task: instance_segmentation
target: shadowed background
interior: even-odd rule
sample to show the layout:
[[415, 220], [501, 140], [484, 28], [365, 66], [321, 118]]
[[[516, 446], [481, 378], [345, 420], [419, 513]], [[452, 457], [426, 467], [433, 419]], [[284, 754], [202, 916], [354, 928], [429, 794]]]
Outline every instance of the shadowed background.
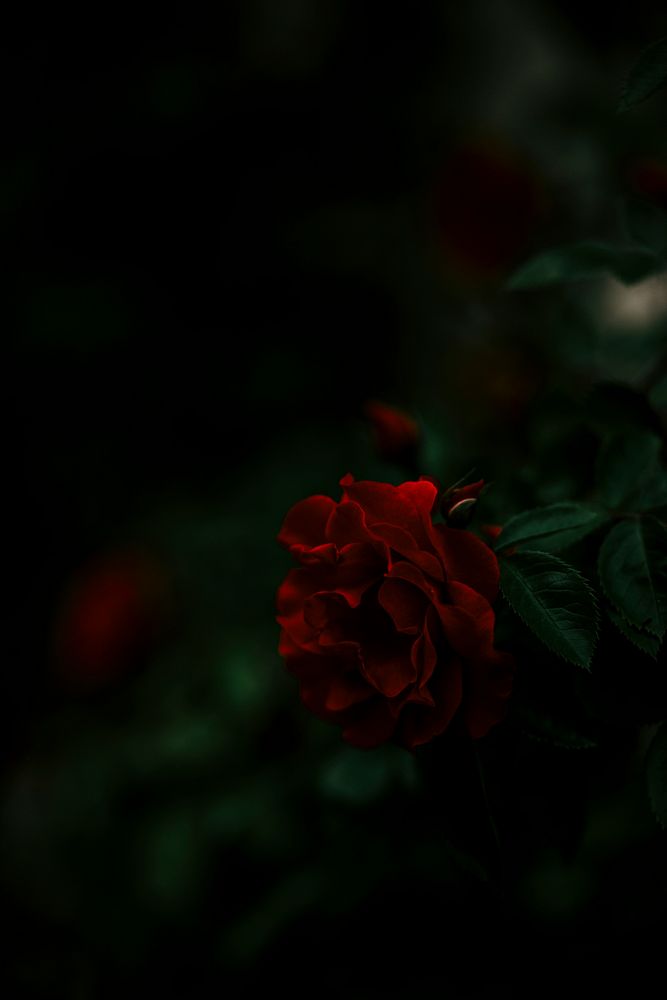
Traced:
[[[597, 968], [598, 982], [651, 962], [664, 921], [665, 840], [656, 831], [636, 767], [607, 753], [575, 754], [499, 731], [486, 745], [512, 890], [501, 894], [475, 859], [489, 849], [470, 761], [421, 764], [394, 747], [363, 755], [343, 748], [337, 732], [308, 717], [277, 655], [274, 593], [290, 562], [274, 541], [287, 508], [312, 492], [337, 496], [341, 475], [401, 481], [401, 470], [377, 455], [364, 413], [371, 398], [399, 405], [419, 420], [424, 434], [420, 471], [453, 483], [470, 470], [497, 484], [484, 500], [486, 520], [500, 521], [526, 506], [583, 495], [589, 487], [599, 410], [589, 391], [600, 378], [651, 389], [654, 407], [665, 407], [665, 387], [651, 378], [667, 315], [663, 276], [628, 288], [609, 278], [548, 292], [509, 293], [503, 285], [518, 263], [545, 247], [615, 231], [619, 198], [633, 194], [667, 206], [667, 144], [663, 97], [622, 116], [615, 113], [622, 79], [642, 48], [662, 34], [660, 5], [645, 3], [602, 17], [575, 3], [423, 3], [408, 11], [338, 0], [226, 2], [215, 16], [166, 18], [147, 28], [123, 22], [15, 28], [2, 61], [5, 151], [0, 170], [0, 227], [9, 429], [19, 462], [9, 481], [8, 586], [17, 599], [7, 624], [2, 689], [1, 880], [8, 997], [112, 997], [122, 990], [171, 996], [248, 995], [281, 981], [295, 995], [375, 997], [428, 988], [452, 996], [554, 989]], [[540, 654], [541, 695], [553, 699], [558, 670]], [[637, 681], [637, 721], [652, 722], [641, 707], [650, 697]], [[525, 955], [541, 959], [544, 979], [535, 983]]]

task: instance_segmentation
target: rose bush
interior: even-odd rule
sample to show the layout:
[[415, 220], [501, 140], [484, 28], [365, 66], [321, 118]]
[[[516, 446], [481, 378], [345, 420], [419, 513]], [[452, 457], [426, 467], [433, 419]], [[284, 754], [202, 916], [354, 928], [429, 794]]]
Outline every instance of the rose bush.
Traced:
[[427, 478], [397, 486], [376, 482], [357, 482], [349, 475], [342, 480], [343, 496], [339, 503], [326, 496], [313, 496], [296, 504], [286, 516], [278, 538], [302, 565], [289, 572], [277, 594], [278, 620], [282, 628], [279, 648], [289, 671], [299, 679], [302, 702], [319, 717], [342, 726], [344, 739], [358, 747], [372, 747], [391, 739], [411, 749], [443, 732], [459, 711], [472, 738], [482, 737], [502, 718], [512, 679], [512, 657], [494, 648], [494, 600], [497, 594], [499, 573], [496, 557], [489, 547], [470, 532], [432, 523], [432, 513], [438, 500], [438, 488]]

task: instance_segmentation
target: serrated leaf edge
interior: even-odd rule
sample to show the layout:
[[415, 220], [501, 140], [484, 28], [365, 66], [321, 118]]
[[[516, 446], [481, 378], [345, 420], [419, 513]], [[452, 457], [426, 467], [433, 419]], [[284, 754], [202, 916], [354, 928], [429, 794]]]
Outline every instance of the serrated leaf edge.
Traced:
[[[637, 627], [634, 623], [630, 622], [620, 609], [613, 602], [605, 590], [605, 596], [617, 614], [625, 623], [630, 631], [646, 632], [648, 638], [659, 639], [659, 644], [658, 649], [655, 654], [649, 652], [637, 643], [631, 635], [623, 631], [617, 624], [611, 616], [607, 608], [603, 609], [606, 611], [608, 619], [621, 635], [634, 645], [634, 647], [647, 656], [655, 661], [657, 661], [663, 639], [646, 629]], [[604, 589], [601, 583], [601, 589]]]
[[[495, 544], [495, 550], [500, 554], [505, 546], [510, 547], [521, 546], [527, 543], [540, 541], [544, 539], [551, 539], [561, 533], [570, 532], [586, 529], [581, 537], [571, 543], [574, 544], [608, 524], [609, 518], [609, 510], [601, 506], [600, 509], [595, 509], [591, 506], [586, 508], [602, 520], [588, 530], [585, 525], [574, 526], [566, 528], [557, 529], [551, 532], [543, 532], [538, 535], [530, 536], [524, 540], [504, 542], [502, 532]], [[546, 510], [557, 504], [552, 504], [527, 510], [513, 516], [503, 528], [503, 532], [516, 518], [533, 511]], [[530, 549], [521, 549], [522, 553], [532, 551], [552, 556], [554, 553], [534, 547]], [[587, 506], [582, 503], [582, 507]]]
[[[505, 599], [514, 612], [548, 649], [562, 659], [580, 668], [589, 670], [599, 637], [600, 627], [600, 615], [597, 595], [588, 581], [575, 567], [551, 553], [533, 549], [522, 550], [522, 555], [535, 554], [548, 557], [557, 561], [560, 565], [576, 574], [584, 585], [592, 599], [595, 612], [595, 617], [593, 621], [594, 629], [594, 642], [590, 657], [587, 662], [583, 663], [565, 655], [555, 648], [533, 629], [522, 614], [514, 606], [512, 602], [502, 587], [502, 575], [501, 579], [501, 589]], [[498, 553], [502, 560], [513, 558], [511, 557], [503, 557], [502, 553]]]
[[627, 616], [617, 605], [606, 589], [600, 571], [600, 557], [602, 549], [602, 544], [598, 553], [597, 566], [597, 574], [601, 589], [604, 595], [609, 602], [630, 626], [637, 629], [645, 631], [662, 642], [665, 636], [665, 628], [662, 632], [658, 632], [644, 626], [638, 626], [627, 618]]

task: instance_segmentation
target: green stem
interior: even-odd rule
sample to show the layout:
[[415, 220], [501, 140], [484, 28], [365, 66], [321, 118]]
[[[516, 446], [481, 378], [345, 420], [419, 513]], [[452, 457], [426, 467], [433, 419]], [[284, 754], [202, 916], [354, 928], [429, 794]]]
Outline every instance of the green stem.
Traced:
[[499, 875], [502, 875], [503, 865], [503, 860], [502, 849], [497, 826], [494, 817], [488, 794], [485, 776], [481, 758], [474, 741], [471, 741], [472, 754], [474, 759], [484, 806], [484, 810], [493, 847], [493, 853]]

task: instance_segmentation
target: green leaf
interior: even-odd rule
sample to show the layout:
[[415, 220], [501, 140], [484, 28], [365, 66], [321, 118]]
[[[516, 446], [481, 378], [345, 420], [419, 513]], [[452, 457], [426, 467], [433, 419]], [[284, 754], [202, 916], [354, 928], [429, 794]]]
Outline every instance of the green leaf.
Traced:
[[627, 111], [650, 96], [667, 82], [667, 38], [663, 38], [646, 48], [629, 73], [618, 107], [619, 112]]
[[655, 659], [660, 648], [661, 640], [656, 636], [652, 635], [645, 630], [639, 629], [632, 625], [613, 607], [607, 606], [605, 610], [609, 618], [626, 638], [638, 648], [645, 653]]
[[667, 249], [667, 214], [660, 208], [641, 199], [631, 198], [624, 200], [621, 204], [621, 217], [622, 227], [629, 239], [633, 240], [658, 255], [663, 255]]
[[662, 639], [667, 625], [667, 530], [653, 517], [637, 517], [619, 522], [609, 533], [601, 546], [598, 562], [598, 569], [601, 585], [607, 597], [629, 623], [639, 629], [644, 629]]
[[496, 545], [498, 550], [528, 542], [531, 549], [552, 552], [559, 551], [580, 540], [606, 523], [608, 519], [605, 513], [585, 505], [569, 502], [561, 502], [527, 511], [515, 516], [505, 525]]
[[647, 757], [647, 781], [649, 798], [655, 815], [662, 827], [667, 829], [667, 722], [663, 722], [658, 729], [649, 749]]
[[597, 480], [601, 498], [606, 505], [613, 509], [623, 506], [634, 496], [639, 500], [642, 489], [658, 473], [661, 448], [661, 440], [657, 435], [646, 429], [637, 427], [624, 430], [610, 435], [603, 444], [598, 457], [597, 470]]
[[507, 288], [514, 290], [541, 287], [595, 277], [601, 274], [610, 273], [627, 285], [641, 280], [658, 270], [662, 265], [661, 259], [651, 251], [593, 241], [585, 241], [580, 243], [551, 249], [540, 254], [526, 262], [510, 277]]
[[588, 583], [576, 569], [554, 555], [533, 551], [523, 551], [501, 560], [501, 588], [509, 604], [549, 649], [565, 659], [585, 669], [589, 668], [597, 637], [598, 612], [594, 595]]

